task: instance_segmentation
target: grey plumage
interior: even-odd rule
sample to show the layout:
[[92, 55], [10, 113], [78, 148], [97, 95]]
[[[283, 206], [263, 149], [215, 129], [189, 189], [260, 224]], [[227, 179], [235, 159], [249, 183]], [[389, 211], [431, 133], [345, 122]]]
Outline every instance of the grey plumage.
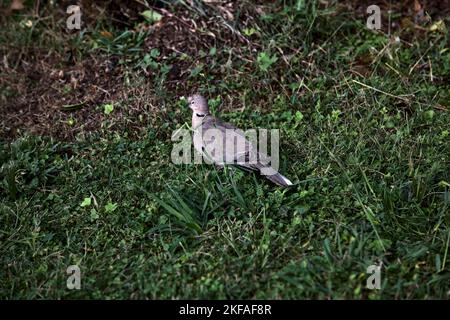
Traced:
[[199, 95], [194, 95], [188, 98], [189, 107], [193, 110], [192, 123], [192, 127], [194, 130], [194, 146], [197, 151], [205, 155], [209, 160], [217, 165], [232, 164], [247, 170], [255, 171], [261, 173], [261, 169], [265, 171], [265, 177], [276, 184], [285, 187], [291, 186], [293, 183], [270, 166], [267, 156], [257, 151], [253, 143], [248, 140], [243, 131], [236, 128], [231, 124], [222, 121], [210, 115], [206, 99]]

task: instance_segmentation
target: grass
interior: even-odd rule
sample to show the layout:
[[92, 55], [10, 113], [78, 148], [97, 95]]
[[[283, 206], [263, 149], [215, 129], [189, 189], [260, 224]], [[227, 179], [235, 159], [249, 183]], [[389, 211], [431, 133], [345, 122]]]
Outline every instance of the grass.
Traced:
[[[280, 2], [257, 7], [244, 1], [229, 9], [238, 22], [227, 21], [225, 13], [207, 4], [192, 8], [179, 3], [164, 6], [177, 17], [162, 19], [166, 33], [181, 15], [190, 26], [196, 20], [196, 32], [180, 31], [189, 41], [171, 51], [159, 45], [159, 29], [114, 25], [104, 16], [80, 33], [66, 34], [54, 19], [61, 8], [41, 7], [42, 21], [54, 21], [52, 25], [37, 23], [33, 32], [20, 24], [34, 16], [27, 12], [6, 17], [7, 26], [0, 41], [21, 52], [20, 59], [7, 53], [8, 68], [2, 65], [2, 118], [33, 119], [22, 124], [3, 123], [0, 151], [0, 243], [0, 297], [4, 299], [56, 298], [161, 299], [184, 298], [226, 299], [307, 298], [334, 299], [449, 299], [450, 184], [449, 91], [447, 83], [449, 71], [448, 29], [429, 29], [437, 20], [449, 24], [449, 17], [436, 17], [420, 27], [402, 27], [392, 31], [400, 42], [384, 33], [365, 29], [365, 18], [335, 2], [327, 6], [314, 2]], [[207, 165], [175, 165], [170, 162], [172, 132], [190, 121], [190, 113], [180, 97], [198, 91], [208, 96], [213, 112], [242, 128], [277, 128], [281, 129], [280, 171], [297, 184], [292, 190], [279, 189], [258, 177], [229, 167], [218, 171]], [[41, 72], [40, 49], [47, 49], [55, 64], [47, 68], [69, 74], [88, 74], [79, 85], [65, 77], [51, 82], [52, 88], [42, 89], [44, 79], [35, 80], [26, 73], [21, 58]], [[366, 290], [367, 266], [381, 265], [381, 290]], [[66, 289], [66, 268], [75, 264], [81, 268], [81, 290]], [[89, 66], [94, 61], [110, 61], [118, 71], [101, 73], [106, 81], [90, 76], [103, 71], [104, 64]], [[39, 118], [34, 118], [23, 107], [22, 97], [36, 102]], [[68, 62], [55, 42], [71, 44], [73, 61]], [[195, 38], [196, 51], [189, 51]], [[6, 106], [18, 106], [19, 113]]]

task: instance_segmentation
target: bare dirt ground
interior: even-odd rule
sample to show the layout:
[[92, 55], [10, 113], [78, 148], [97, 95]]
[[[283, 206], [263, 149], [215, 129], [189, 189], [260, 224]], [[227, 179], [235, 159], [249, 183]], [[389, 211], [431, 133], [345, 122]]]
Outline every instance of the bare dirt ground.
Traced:
[[[246, 2], [222, 1], [207, 1], [214, 10], [194, 15], [190, 9], [182, 6], [168, 6], [153, 0], [151, 8], [163, 15], [162, 20], [149, 27], [139, 13], [148, 8], [138, 1], [120, 2], [83, 0], [82, 4], [84, 37], [81, 44], [76, 42], [79, 31], [67, 31], [63, 26], [67, 15], [64, 10], [71, 1], [63, 1], [59, 6], [50, 6], [46, 1], [32, 7], [27, 5], [22, 11], [12, 12], [4, 4], [1, 24], [8, 25], [16, 14], [17, 19], [36, 21], [45, 25], [39, 32], [45, 33], [34, 40], [7, 42], [13, 30], [3, 38], [6, 42], [1, 50], [0, 74], [1, 102], [0, 113], [1, 124], [0, 135], [8, 140], [25, 133], [53, 136], [62, 139], [72, 139], [79, 133], [99, 129], [105, 116], [97, 108], [112, 101], [134, 101], [126, 110], [122, 109], [112, 115], [116, 121], [113, 127], [127, 126], [129, 131], [139, 133], [150, 118], [141, 116], [170, 98], [182, 96], [196, 90], [196, 85], [187, 81], [191, 70], [196, 63], [210, 64], [210, 56], [199, 54], [215, 47], [226, 62], [226, 49], [232, 48], [232, 54], [248, 59], [242, 49], [255, 50], [259, 48], [258, 40], [251, 36], [245, 36], [233, 26], [239, 24], [241, 28], [252, 24], [252, 20], [270, 10], [271, 1]], [[154, 75], [152, 69], [130, 68], [130, 64], [123, 63], [121, 53], [86, 49], [81, 51], [78, 46], [90, 47], [85, 43], [93, 40], [93, 29], [107, 40], [112, 40], [112, 33], [106, 30], [104, 25], [98, 27], [98, 21], [105, 21], [116, 30], [116, 34], [129, 30], [134, 33], [148, 31], [148, 35], [139, 46], [143, 53], [156, 49], [160, 52], [156, 62], [170, 61], [171, 65], [165, 83], [165, 96], [155, 93]], [[387, 8], [402, 13], [402, 18], [391, 23], [392, 32], [397, 29], [419, 24], [428, 19], [426, 14], [435, 16], [444, 15], [449, 11], [450, 1], [404, 1], [392, 4], [384, 0], [380, 5], [383, 10]], [[352, 12], [360, 16], [366, 15], [365, 10], [370, 1], [347, 1], [341, 4], [341, 12]], [[355, 62], [354, 69], [365, 75], [367, 61], [361, 60]], [[403, 41], [412, 41], [424, 31], [416, 27]], [[123, 85], [127, 81], [137, 84], [129, 86]], [[325, 1], [319, 5], [325, 6], [330, 5]], [[185, 54], [192, 59], [184, 59]]]

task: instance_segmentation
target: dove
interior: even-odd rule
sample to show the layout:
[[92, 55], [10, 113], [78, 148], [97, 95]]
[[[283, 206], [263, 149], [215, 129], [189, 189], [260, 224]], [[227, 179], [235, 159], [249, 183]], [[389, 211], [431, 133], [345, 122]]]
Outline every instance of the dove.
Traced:
[[247, 139], [243, 131], [238, 129], [231, 124], [224, 122], [210, 114], [207, 102], [205, 98], [197, 93], [188, 98], [188, 103], [193, 112], [192, 119], [192, 127], [194, 131], [193, 141], [194, 143], [194, 148], [217, 166], [221, 167], [226, 164], [234, 165], [250, 171], [254, 171], [264, 175], [267, 179], [280, 186], [285, 187], [293, 186], [293, 183], [268, 164], [269, 162], [267, 156], [261, 152], [258, 152], [256, 146]]

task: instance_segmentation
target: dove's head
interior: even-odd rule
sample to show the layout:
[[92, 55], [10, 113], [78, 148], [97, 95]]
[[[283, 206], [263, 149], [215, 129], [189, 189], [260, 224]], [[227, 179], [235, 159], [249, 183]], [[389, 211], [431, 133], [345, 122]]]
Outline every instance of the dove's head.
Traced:
[[209, 113], [208, 104], [205, 98], [202, 96], [198, 94], [194, 94], [194, 95], [188, 97], [188, 102], [189, 106], [193, 111], [194, 112], [198, 114], [207, 114]]

